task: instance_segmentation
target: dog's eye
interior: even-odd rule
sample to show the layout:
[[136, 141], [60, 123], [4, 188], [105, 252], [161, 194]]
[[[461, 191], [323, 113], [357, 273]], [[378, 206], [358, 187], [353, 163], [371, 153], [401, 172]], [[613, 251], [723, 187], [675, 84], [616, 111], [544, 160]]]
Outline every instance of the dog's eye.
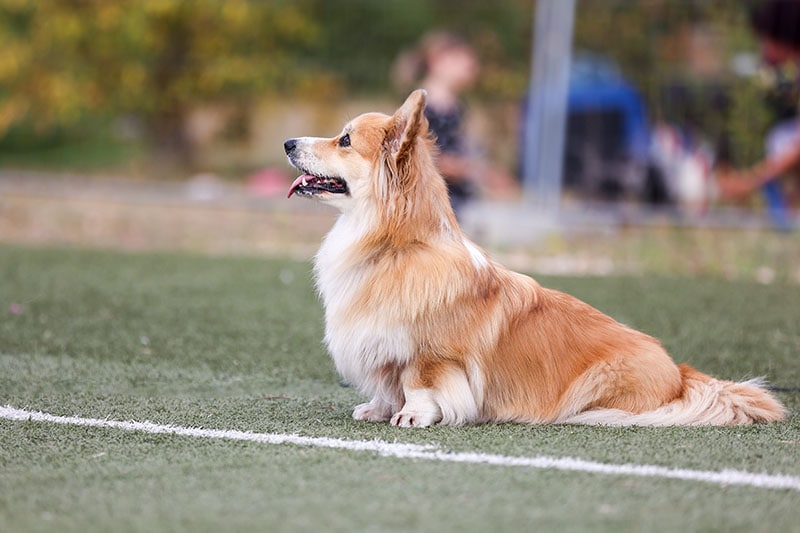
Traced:
[[338, 146], [341, 147], [349, 147], [350, 145], [350, 138], [349, 134], [346, 134], [340, 138], [338, 142]]

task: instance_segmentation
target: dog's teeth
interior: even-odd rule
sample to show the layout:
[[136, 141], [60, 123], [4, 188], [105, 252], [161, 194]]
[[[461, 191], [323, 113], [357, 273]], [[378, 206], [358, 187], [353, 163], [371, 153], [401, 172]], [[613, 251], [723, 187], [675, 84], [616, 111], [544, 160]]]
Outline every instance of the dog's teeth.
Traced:
[[302, 184], [303, 186], [307, 186], [307, 181], [304, 175], [302, 179]]

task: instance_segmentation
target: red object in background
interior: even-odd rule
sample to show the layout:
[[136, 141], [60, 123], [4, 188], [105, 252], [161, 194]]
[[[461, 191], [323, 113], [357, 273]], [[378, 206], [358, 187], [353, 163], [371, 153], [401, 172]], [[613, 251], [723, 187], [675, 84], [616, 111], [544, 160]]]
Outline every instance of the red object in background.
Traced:
[[249, 176], [247, 182], [248, 189], [253, 195], [263, 197], [275, 197], [284, 195], [291, 182], [289, 176], [284, 172], [278, 169], [272, 168], [266, 168], [255, 173]]

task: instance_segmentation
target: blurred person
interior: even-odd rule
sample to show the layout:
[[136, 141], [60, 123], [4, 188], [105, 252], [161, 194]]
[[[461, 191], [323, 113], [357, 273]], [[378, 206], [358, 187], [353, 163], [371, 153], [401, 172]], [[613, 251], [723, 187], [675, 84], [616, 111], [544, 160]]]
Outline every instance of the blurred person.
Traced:
[[[747, 169], [723, 173], [718, 179], [721, 197], [731, 200], [741, 199], [762, 188], [772, 208], [785, 209], [785, 201], [780, 186], [780, 179], [788, 176], [800, 182], [800, 124], [796, 115], [792, 118], [781, 122], [772, 128], [765, 142], [766, 158]], [[800, 67], [800, 0], [764, 0], [755, 4], [750, 15], [750, 24], [759, 41], [761, 54], [764, 61], [772, 66], [793, 62]]]
[[466, 145], [462, 127], [464, 111], [461, 95], [476, 84], [480, 68], [479, 60], [474, 49], [464, 38], [452, 33], [439, 31], [425, 35], [413, 50], [402, 53], [395, 62], [393, 77], [398, 89], [405, 90], [414, 87], [421, 87], [427, 91], [427, 105], [425, 113], [440, 152], [436, 163], [447, 184], [451, 202], [457, 213], [466, 202], [481, 195], [496, 198], [510, 198], [517, 194], [517, 182], [509, 173], [472, 155]]

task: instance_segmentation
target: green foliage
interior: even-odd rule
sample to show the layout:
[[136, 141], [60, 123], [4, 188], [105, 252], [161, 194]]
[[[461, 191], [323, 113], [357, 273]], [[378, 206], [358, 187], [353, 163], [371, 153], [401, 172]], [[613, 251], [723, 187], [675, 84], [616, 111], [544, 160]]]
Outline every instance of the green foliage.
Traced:
[[764, 140], [769, 129], [774, 123], [774, 117], [765, 100], [765, 88], [755, 79], [750, 78], [738, 80], [730, 87], [730, 108], [725, 125], [725, 130], [729, 138], [732, 163], [737, 166], [742, 167], [752, 165], [764, 157]]
[[[239, 102], [243, 110], [251, 99], [279, 93], [315, 98], [391, 91], [389, 72], [396, 57], [431, 29], [446, 29], [460, 33], [474, 43], [483, 64], [477, 92], [483, 97], [519, 101], [527, 88], [534, 0], [430, 0], [21, 0], [0, 0], [0, 138], [6, 151], [21, 134], [49, 139], [97, 125], [98, 121], [129, 114], [142, 118], [157, 146], [181, 150], [189, 145], [179, 132], [189, 110], [209, 101]], [[754, 146], [761, 132], [735, 114], [724, 118], [708, 101], [703, 83], [728, 84], [728, 79], [694, 80], [687, 72], [687, 44], [698, 27], [719, 41], [724, 54], [753, 48], [742, 3], [725, 0], [604, 0], [577, 0], [574, 47], [607, 55], [619, 64], [627, 77], [644, 92], [651, 114], [673, 121], [678, 114], [664, 89], [676, 84], [688, 85], [696, 102], [689, 113], [695, 126], [716, 138], [728, 133], [737, 137], [732, 144]], [[752, 109], [758, 95], [750, 87], [734, 86], [734, 108]]]
[[95, 128], [80, 132], [52, 131], [45, 135], [35, 135], [30, 131], [18, 131], [23, 128], [14, 128], [3, 141], [0, 153], [0, 167], [61, 172], [68, 168], [70, 172], [79, 172], [118, 171], [126, 165], [132, 165], [146, 157], [146, 144], [135, 142], [118, 140], [105, 134], [109, 126], [103, 123], [96, 123]]
[[507, 47], [518, 60], [507, 64], [522, 67], [526, 61], [523, 51], [530, 22], [530, 1], [507, 0], [491, 5], [445, 1], [433, 3], [422, 0], [350, 0], [342, 3], [323, 0], [270, 1], [244, 0], [86, 0], [78, 1], [0, 0], [0, 97], [0, 135], [17, 122], [28, 121], [41, 131], [78, 123], [87, 115], [133, 112], [148, 116], [175, 115], [202, 101], [238, 98], [278, 91], [303, 91], [323, 95], [349, 90], [386, 90], [390, 65], [400, 49], [410, 46], [427, 29], [448, 26], [477, 38], [488, 49], [493, 64], [501, 64]]
[[23, 0], [1, 0], [0, 5], [0, 44], [5, 52], [0, 56], [0, 134], [13, 124], [25, 119], [41, 130], [78, 123], [83, 116], [135, 112], [150, 116], [181, 114], [187, 107], [204, 100], [245, 95], [291, 83], [314, 73], [303, 72], [293, 67], [293, 53], [307, 49], [317, 34], [317, 25], [305, 13], [306, 2], [232, 0], [224, 2], [208, 0], [83, 0], [79, 2]]
[[367, 89], [386, 88], [390, 69], [395, 56], [401, 47], [412, 45], [431, 23], [433, 12], [431, 3], [424, 0], [389, 0], [378, 2], [371, 0], [350, 0], [342, 2], [334, 2], [327, 0], [318, 0], [314, 6], [320, 25], [320, 38], [312, 56], [304, 60], [316, 66], [327, 65], [333, 75], [345, 86], [360, 93]]
[[[715, 142], [727, 141], [733, 163], [737, 165], [751, 164], [763, 156], [764, 135], [775, 118], [766, 100], [769, 87], [759, 78], [738, 78], [729, 70], [729, 60], [737, 53], [756, 51], [756, 42], [747, 20], [746, 3], [726, 0], [696, 0], [692, 1], [656, 0], [641, 1], [609, 0], [600, 3], [589, 0], [578, 0], [575, 34], [575, 48], [604, 53], [615, 60], [629, 79], [644, 92], [651, 114], [660, 119], [680, 124]], [[689, 67], [702, 54], [709, 54], [706, 65]]]
[[664, 0], [635, 1], [625, 0], [608, 0], [600, 3], [589, 0], [578, 0], [575, 27], [575, 47], [607, 55], [618, 63], [627, 77], [643, 90], [651, 103], [659, 106], [663, 85], [682, 79], [689, 51], [685, 48], [692, 38], [691, 31], [698, 28], [707, 30], [716, 37], [724, 40], [734, 37], [740, 45], [742, 34], [749, 36], [742, 3], [723, 0], [684, 1]]

